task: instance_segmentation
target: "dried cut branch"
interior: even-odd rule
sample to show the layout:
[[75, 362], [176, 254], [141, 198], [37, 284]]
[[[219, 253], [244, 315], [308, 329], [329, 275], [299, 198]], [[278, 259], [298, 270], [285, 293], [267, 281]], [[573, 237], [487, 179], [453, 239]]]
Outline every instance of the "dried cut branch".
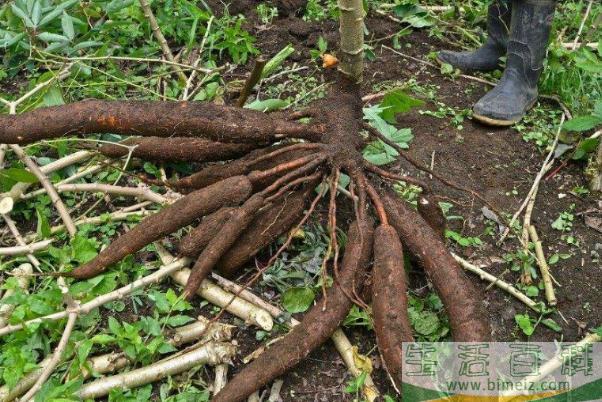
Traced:
[[50, 239], [35, 243], [27, 244], [23, 246], [17, 246], [0, 248], [0, 255], [9, 256], [15, 256], [28, 254], [42, 250], [46, 249], [54, 240]]
[[535, 245], [535, 248], [537, 260], [541, 272], [541, 276], [543, 280], [546, 298], [550, 306], [555, 306], [557, 302], [551, 277], [545, 255], [543, 249], [542, 244], [537, 233], [535, 226], [531, 225], [529, 228], [529, 234], [531, 239]]
[[21, 147], [15, 144], [11, 144], [10, 147], [17, 156], [29, 169], [38, 179], [48, 194], [53, 204], [63, 221], [68, 232], [71, 237], [75, 236], [77, 230], [67, 209], [60, 197], [48, 179], [33, 160], [27, 156]]
[[[235, 327], [227, 324], [212, 322], [200, 315], [196, 322], [177, 328], [171, 334], [167, 330], [165, 335], [168, 339], [165, 341], [175, 347], [198, 340], [202, 336], [201, 342], [218, 341], [216, 342], [230, 341]], [[87, 379], [91, 377], [93, 373], [98, 374], [107, 374], [121, 369], [127, 366], [129, 361], [123, 352], [112, 352], [106, 354], [90, 357], [80, 372], [83, 379]], [[39, 364], [40, 368], [29, 373], [25, 376], [13, 387], [9, 390], [7, 385], [0, 387], [0, 402], [7, 402], [16, 399], [32, 387], [50, 360], [50, 358], [46, 358]], [[206, 325], [210, 325], [209, 330]]]
[[535, 311], [540, 312], [540, 305], [532, 299], [522, 293], [512, 285], [502, 280], [471, 263], [452, 253], [452, 255], [457, 262], [466, 270], [476, 274], [483, 280], [485, 280], [505, 291]]
[[126, 389], [138, 387], [142, 385], [154, 382], [166, 377], [177, 374], [191, 369], [197, 366], [206, 364], [215, 365], [226, 363], [235, 355], [235, 347], [231, 344], [214, 342], [210, 342], [180, 356], [176, 359], [168, 358], [147, 366], [125, 373], [103, 378], [84, 385], [78, 392], [78, 396], [82, 399], [98, 398], [108, 394], [112, 389], [119, 388]]
[[[215, 305], [223, 308], [230, 313], [266, 331], [270, 331], [273, 326], [273, 321], [269, 313], [262, 309], [224, 290], [209, 280], [204, 280], [197, 291], [197, 295]], [[182, 269], [172, 274], [172, 279], [180, 285], [185, 286], [190, 275], [190, 269]]]
[[[0, 214], [6, 223], [9, 229], [15, 238], [19, 246], [27, 246], [27, 244], [23, 238], [17, 227], [15, 223], [12, 219], [8, 214]], [[34, 256], [32, 251], [27, 254], [28, 259], [34, 267], [39, 268], [40, 264], [39, 260]]]
[[60, 184], [55, 187], [58, 192], [97, 192], [115, 195], [128, 196], [135, 197], [141, 200], [145, 200], [160, 204], [164, 204], [168, 202], [166, 198], [160, 194], [154, 192], [148, 188], [136, 187], [127, 187], [96, 183], [83, 183], [79, 184]]
[[186, 76], [175, 62], [175, 59], [171, 50], [168, 45], [166, 40], [162, 33], [158, 23], [147, 0], [138, 0], [141, 6], [145, 16], [149, 22], [153, 34], [159, 43], [163, 53], [166, 59], [170, 62], [172, 67], [174, 71], [182, 82], [186, 82], [187, 78]]
[[[145, 286], [155, 283], [165, 277], [189, 264], [191, 260], [187, 258], [180, 258], [169, 264], [163, 266], [158, 270], [151, 274], [109, 293], [97, 297], [86, 303], [80, 305], [77, 309], [78, 314], [86, 314], [94, 309], [112, 301], [123, 298], [130, 294], [134, 291]], [[0, 336], [12, 333], [20, 330], [30, 325], [47, 321], [55, 321], [68, 317], [69, 312], [65, 310], [41, 317], [29, 320], [19, 324], [9, 325], [0, 330]]]

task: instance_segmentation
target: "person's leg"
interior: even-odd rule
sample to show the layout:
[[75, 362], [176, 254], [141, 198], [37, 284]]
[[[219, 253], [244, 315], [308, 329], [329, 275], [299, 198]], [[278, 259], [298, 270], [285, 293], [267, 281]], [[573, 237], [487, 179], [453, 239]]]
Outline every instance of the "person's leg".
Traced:
[[472, 52], [462, 52], [442, 51], [438, 53], [438, 58], [440, 62], [448, 63], [459, 69], [468, 71], [472, 70], [487, 71], [493, 70], [499, 67], [501, 57], [506, 55], [507, 44], [510, 26], [511, 12], [511, 0], [493, 0], [488, 9], [487, 27], [488, 31], [488, 38], [485, 44], [480, 48]]
[[513, 9], [510, 35], [507, 54], [506, 68], [498, 85], [477, 102], [473, 109], [473, 117], [478, 120], [487, 124], [498, 126], [508, 126], [518, 122], [535, 103], [538, 95], [537, 83], [543, 68], [543, 61], [545, 57], [556, 3], [556, 0], [513, 0]]

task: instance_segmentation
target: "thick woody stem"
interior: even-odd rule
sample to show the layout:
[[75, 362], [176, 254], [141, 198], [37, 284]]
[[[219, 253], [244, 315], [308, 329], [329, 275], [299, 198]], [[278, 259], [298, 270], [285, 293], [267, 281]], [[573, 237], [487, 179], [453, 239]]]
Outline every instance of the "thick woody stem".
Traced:
[[362, 0], [338, 0], [338, 6], [340, 10], [340, 39], [341, 61], [339, 65], [339, 70], [350, 79], [355, 82], [361, 82], [364, 67], [363, 58], [364, 30], [363, 17], [364, 13]]

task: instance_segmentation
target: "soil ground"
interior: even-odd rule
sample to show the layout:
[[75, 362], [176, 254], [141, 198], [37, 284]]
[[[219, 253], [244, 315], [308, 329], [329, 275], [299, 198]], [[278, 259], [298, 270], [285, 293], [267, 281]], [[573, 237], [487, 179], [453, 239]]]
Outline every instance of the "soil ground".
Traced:
[[[417, 110], [398, 117], [398, 127], [410, 127], [415, 137], [408, 152], [426, 166], [434, 161], [434, 170], [480, 193], [504, 213], [514, 214], [530, 188], [545, 156], [534, 144], [525, 142], [514, 128], [494, 129], [466, 119], [461, 130], [457, 130], [449, 120], [420, 114]], [[553, 314], [552, 318], [563, 327], [561, 334], [539, 326], [530, 341], [579, 340], [586, 329], [601, 325], [598, 313], [601, 309], [602, 264], [599, 255], [602, 248], [600, 233], [584, 225], [583, 212], [599, 211], [600, 205], [593, 197], [583, 198], [568, 193], [577, 185], [586, 185], [582, 165], [570, 163], [561, 168], [554, 176], [542, 182], [531, 222], [537, 227], [547, 255], [570, 252], [573, 256], [553, 266], [553, 274], [561, 285], [557, 290], [559, 314]], [[460, 78], [454, 79], [442, 76], [437, 70], [384, 49], [380, 45], [392, 46], [390, 40], [384, 39], [374, 45], [377, 60], [366, 64], [363, 96], [377, 91], [373, 88], [384, 81], [406, 81], [414, 78], [420, 85], [436, 85], [438, 101], [459, 109], [468, 109], [489, 89], [484, 85]], [[288, 62], [310, 65], [309, 49], [315, 49], [318, 38], [322, 36], [332, 45], [339, 41], [336, 22], [310, 23], [291, 15], [278, 17], [268, 26], [261, 26], [254, 11], [258, 2], [249, 1], [229, 11], [244, 13], [249, 21], [247, 27], [257, 38], [257, 45], [263, 55], [272, 55], [291, 42], [297, 51]], [[303, 363], [283, 377], [284, 383], [281, 395], [285, 401], [337, 401], [352, 400], [354, 396], [343, 391], [349, 378], [342, 361], [330, 343], [315, 352]], [[529, 309], [505, 293], [471, 275], [473, 281], [480, 291], [492, 326], [493, 338], [499, 342], [527, 339], [516, 327], [514, 316]], [[433, 188], [436, 194], [445, 196], [454, 203], [453, 214], [465, 217], [463, 222], [451, 223], [450, 228], [467, 236], [481, 236], [485, 228], [485, 219], [481, 211], [482, 206], [463, 193], [436, 183]], [[517, 250], [516, 241], [509, 240], [501, 247], [496, 246], [494, 238], [482, 236], [485, 245], [478, 248], [465, 248], [454, 250], [468, 260], [487, 263], [489, 271], [512, 283], [517, 281], [518, 273], [507, 271], [507, 265], [501, 261], [501, 255]], [[380, 365], [373, 334], [366, 331], [355, 331], [347, 329], [347, 333], [363, 352], [371, 355], [376, 368], [373, 376], [382, 393], [393, 394], [392, 387]], [[422, 59], [429, 53], [450, 46], [428, 36], [428, 31], [415, 31], [402, 39], [404, 53]], [[575, 219], [571, 233], [579, 242], [579, 247], [568, 246], [561, 238], [562, 233], [552, 228], [551, 223], [564, 211], [568, 210], [575, 203]], [[398, 32], [400, 25], [383, 17], [369, 16], [366, 21], [371, 40], [385, 38]], [[252, 334], [239, 333], [243, 356], [257, 346]], [[411, 277], [414, 290], [424, 285], [424, 278], [418, 273]], [[230, 78], [243, 78], [247, 71], [237, 69]], [[427, 104], [422, 109], [437, 110], [433, 104]]]

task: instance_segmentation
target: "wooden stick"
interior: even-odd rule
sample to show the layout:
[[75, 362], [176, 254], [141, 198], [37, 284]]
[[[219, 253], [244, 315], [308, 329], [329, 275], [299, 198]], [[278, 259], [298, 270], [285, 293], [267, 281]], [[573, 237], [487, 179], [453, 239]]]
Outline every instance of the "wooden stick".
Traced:
[[238, 99], [237, 104], [238, 107], [243, 107], [245, 104], [251, 92], [260, 79], [264, 68], [267, 62], [264, 58], [260, 57], [255, 61], [254, 67], [246, 81]]
[[513, 286], [465, 260], [455, 254], [451, 254], [457, 262], [466, 270], [477, 274], [481, 279], [489, 282], [513, 296], [533, 310], [537, 312], [540, 312], [539, 304], [521, 292]]
[[520, 207], [513, 216], [498, 242], [498, 244], [501, 244], [509, 233], [514, 223], [523, 210], [529, 203], [533, 196], [538, 191], [539, 185], [545, 174], [551, 167], [555, 158], [554, 155], [559, 139], [560, 134], [565, 120], [565, 114], [562, 114], [557, 132], [554, 140], [551, 149], [545, 159], [540, 170], [535, 178], [531, 188]]
[[135, 187], [126, 187], [107, 184], [95, 183], [83, 183], [79, 184], [58, 184], [55, 189], [59, 192], [91, 192], [96, 193], [96, 192], [109, 194], [135, 197], [144, 200], [150, 201], [161, 204], [167, 203], [168, 201], [165, 197], [147, 188]]
[[78, 392], [78, 396], [82, 399], [89, 399], [98, 398], [108, 394], [112, 389], [119, 388], [129, 389], [160, 380], [160, 379], [186, 371], [203, 364], [215, 365], [229, 362], [235, 353], [235, 347], [231, 344], [214, 342], [210, 342], [182, 355], [175, 359], [168, 358], [147, 366], [125, 373], [99, 379], [83, 386]]
[[34, 253], [35, 252], [46, 249], [54, 240], [52, 239], [42, 241], [38, 242], [24, 245], [25, 246], [18, 246], [6, 247], [0, 248], [0, 256], [17, 256]]
[[504, 398], [502, 400], [509, 402], [514, 401], [522, 401], [526, 400], [522, 397], [527, 391], [517, 394], [516, 395], [516, 390], [530, 390], [530, 385], [538, 383], [556, 370], [561, 367], [564, 362], [578, 354], [582, 354], [585, 346], [593, 343], [602, 341], [602, 337], [596, 333], [591, 333], [582, 340], [566, 349], [559, 351], [552, 359], [541, 365], [535, 374], [529, 375], [516, 383], [527, 387], [525, 388], [517, 386], [514, 390], [504, 392], [499, 396]]
[[[163, 266], [153, 273], [111, 292], [97, 297], [79, 306], [76, 311], [80, 314], [86, 314], [94, 309], [112, 301], [124, 298], [134, 291], [138, 289], [157, 282], [163, 278], [191, 263], [191, 260], [187, 258], [180, 258], [175, 260], [171, 263]], [[20, 330], [30, 325], [47, 321], [54, 321], [67, 318], [69, 313], [66, 309], [55, 313], [29, 320], [19, 324], [9, 325], [0, 329], [0, 336], [12, 333]]]
[[161, 31], [157, 21], [147, 0], [139, 0], [142, 9], [145, 16], [148, 20], [153, 34], [159, 43], [163, 53], [165, 57], [171, 64], [173, 71], [178, 75], [179, 79], [183, 82], [187, 82], [187, 77], [182, 71], [179, 66], [176, 65], [175, 59], [171, 50], [168, 45], [166, 40]]
[[69, 212], [51, 183], [33, 160], [27, 156], [21, 147], [16, 144], [11, 144], [10, 147], [17, 156], [29, 169], [38, 179], [47, 192], [52, 202], [64, 223], [67, 230], [70, 236], [74, 237], [77, 231]]
[[537, 260], [541, 273], [544, 284], [546, 299], [550, 306], [554, 306], [558, 303], [555, 294], [554, 289], [549, 270], [549, 267], [546, 260], [543, 249], [542, 244], [538, 236], [535, 226], [531, 225], [529, 228], [529, 232], [531, 239], [535, 245], [535, 248]]
[[[27, 246], [27, 244], [20, 233], [15, 223], [12, 219], [8, 214], [1, 214], [7, 225], [9, 229], [15, 238], [19, 246]], [[33, 255], [33, 252], [29, 252], [27, 255], [28, 260], [30, 261], [32, 265], [39, 269], [40, 263], [38, 259]]]
[[63, 355], [67, 346], [69, 339], [74, 328], [78, 313], [77, 308], [79, 303], [72, 298], [69, 292], [69, 288], [66, 283], [64, 278], [60, 277], [57, 281], [67, 310], [69, 313], [68, 320], [60, 340], [52, 356], [46, 365], [42, 370], [39, 377], [29, 391], [21, 399], [22, 402], [26, 402], [33, 399], [37, 393], [52, 374], [57, 366], [63, 359]]
[[33, 386], [20, 400], [21, 401], [26, 402], [32, 400], [50, 376], [56, 367], [62, 359], [62, 356], [64, 352], [78, 316], [77, 312], [71, 312], [69, 314], [67, 323], [62, 336], [57, 347], [48, 363]]
[[[202, 341], [206, 342], [213, 341], [222, 342], [231, 340], [233, 331], [235, 327], [231, 325], [220, 323], [212, 323], [206, 318], [199, 316], [197, 321], [187, 325], [176, 328], [173, 332], [169, 331], [165, 331], [166, 342], [175, 347], [198, 340], [200, 336], [203, 336]], [[106, 374], [114, 372], [127, 366], [130, 362], [124, 352], [112, 352], [95, 356], [88, 358], [80, 374], [84, 380], [90, 378], [93, 374]], [[0, 402], [6, 402], [14, 400], [26, 392], [36, 381], [50, 360], [50, 356], [38, 364], [40, 368], [29, 373], [22, 378], [15, 386], [10, 389], [5, 385], [0, 388]], [[207, 324], [211, 327], [207, 331]]]
[[218, 364], [215, 369], [215, 379], [213, 387], [213, 393], [214, 395], [218, 393], [224, 388], [227, 382], [228, 366], [227, 364]]

